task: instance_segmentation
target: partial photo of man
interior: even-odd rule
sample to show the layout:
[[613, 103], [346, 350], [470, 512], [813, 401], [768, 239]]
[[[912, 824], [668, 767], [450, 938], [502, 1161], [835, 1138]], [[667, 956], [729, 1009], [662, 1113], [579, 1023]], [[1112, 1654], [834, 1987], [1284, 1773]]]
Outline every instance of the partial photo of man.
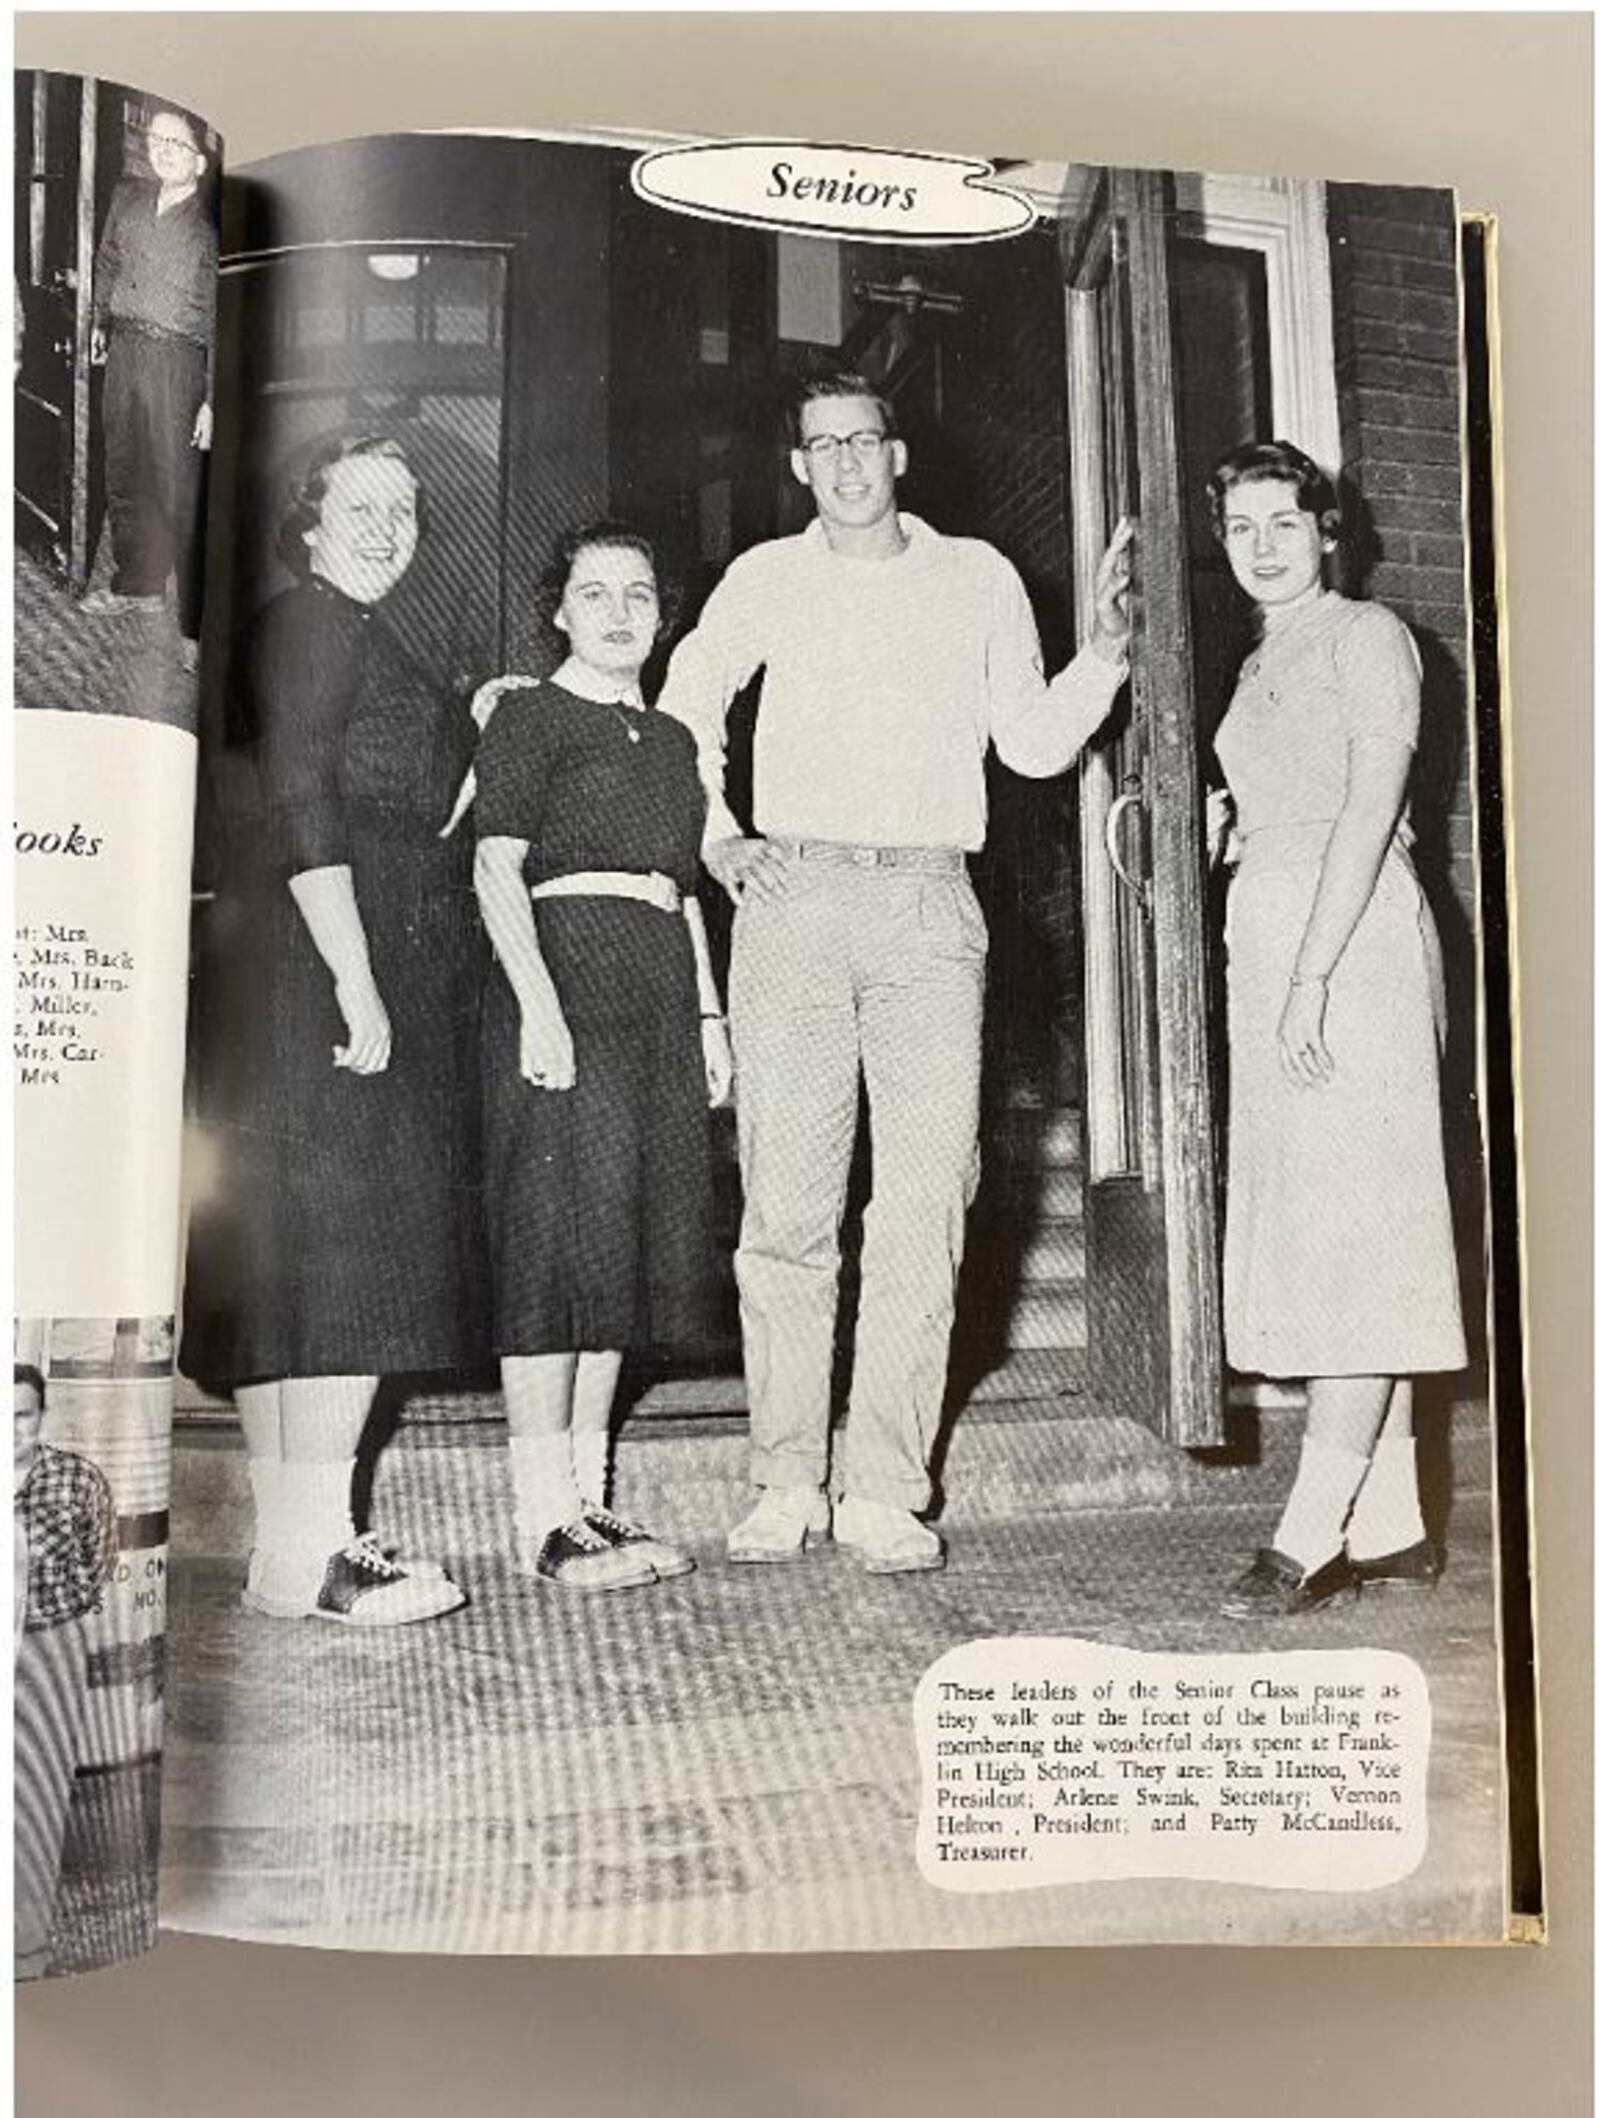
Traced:
[[[834, 371], [804, 383], [793, 413], [789, 464], [816, 511], [803, 534], [758, 545], [733, 562], [673, 659], [661, 705], [695, 730], [710, 801], [705, 864], [736, 903], [730, 988], [744, 1213], [737, 1263], [757, 1505], [728, 1540], [734, 1562], [790, 1561], [830, 1529], [874, 1573], [920, 1572], [944, 1564], [943, 1542], [926, 1521], [968, 1207], [976, 1189], [986, 930], [965, 863], [986, 839], [986, 752], [1030, 778], [1064, 773], [1108, 713], [1126, 672], [1129, 530], [1119, 527], [1099, 570], [1090, 643], [1047, 683], [1035, 620], [1016, 569], [987, 542], [942, 534], [898, 504], [909, 455], [888, 402], [864, 375]], [[829, 1433], [842, 1215], [864, 1080], [873, 1158], [841, 1502], [829, 1504]], [[754, 755], [754, 836], [745, 836], [723, 797], [727, 713], [736, 691], [763, 671]]]
[[200, 189], [208, 164], [196, 121], [176, 109], [157, 108], [145, 131], [145, 149], [153, 177], [124, 177], [114, 195], [95, 259], [92, 359], [105, 367], [104, 419], [107, 514], [114, 566], [109, 586], [92, 590], [83, 601], [84, 612], [101, 616], [162, 607], [170, 577], [174, 584], [182, 661], [187, 670], [197, 664], [201, 612], [204, 472], [211, 445], [217, 234]]

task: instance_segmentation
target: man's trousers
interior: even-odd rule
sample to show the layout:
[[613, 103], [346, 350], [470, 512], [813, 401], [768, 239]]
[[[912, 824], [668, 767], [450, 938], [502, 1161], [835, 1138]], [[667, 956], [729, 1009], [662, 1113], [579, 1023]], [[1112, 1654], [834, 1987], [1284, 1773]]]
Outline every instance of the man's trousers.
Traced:
[[179, 628], [185, 638], [198, 639], [203, 575], [203, 502], [207, 453], [193, 446], [194, 424], [207, 390], [207, 355], [202, 345], [180, 336], [148, 331], [112, 319], [103, 400], [108, 514], [114, 561], [113, 591], [128, 596], [162, 596], [169, 573], [176, 577]]
[[873, 864], [869, 850], [810, 846], [791, 852], [784, 892], [774, 902], [747, 896], [735, 919], [730, 995], [744, 1212], [737, 1266], [751, 1416], [753, 1482], [763, 1486], [821, 1486], [826, 1478], [842, 1217], [864, 1077], [873, 1157], [843, 1483], [853, 1495], [916, 1511], [929, 1502], [928, 1460], [940, 1422], [967, 1208], [975, 1191], [986, 935], [982, 915], [958, 852], [903, 853], [905, 865]]

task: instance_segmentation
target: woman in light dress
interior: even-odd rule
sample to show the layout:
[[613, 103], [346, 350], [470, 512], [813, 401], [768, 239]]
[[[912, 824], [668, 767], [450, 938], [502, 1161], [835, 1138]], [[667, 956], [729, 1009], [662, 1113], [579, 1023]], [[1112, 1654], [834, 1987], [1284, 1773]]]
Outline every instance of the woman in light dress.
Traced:
[[1307, 1381], [1307, 1422], [1296, 1478], [1274, 1535], [1222, 1602], [1231, 1617], [1291, 1616], [1363, 1586], [1433, 1584], [1442, 1562], [1420, 1514], [1412, 1420], [1412, 1375], [1461, 1368], [1465, 1355], [1440, 1115], [1438, 1056], [1444, 1021], [1438, 938], [1411, 859], [1407, 793], [1419, 730], [1420, 658], [1408, 629], [1383, 605], [1349, 600], [1323, 583], [1341, 528], [1336, 496], [1325, 474], [1295, 446], [1278, 441], [1245, 446], [1219, 464], [1208, 485], [1214, 522], [1236, 580], [1255, 603], [1261, 629], [1215, 742], [1230, 794], [1211, 798], [1212, 848], [1231, 839], [1227, 940], [1231, 1100], [1224, 1282], [1227, 1355], [1235, 1370]]

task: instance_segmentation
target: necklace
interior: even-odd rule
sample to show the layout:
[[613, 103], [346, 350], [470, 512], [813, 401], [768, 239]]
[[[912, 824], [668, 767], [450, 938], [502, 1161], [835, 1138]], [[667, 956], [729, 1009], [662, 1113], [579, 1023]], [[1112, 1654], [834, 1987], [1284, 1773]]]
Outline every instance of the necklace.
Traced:
[[553, 680], [575, 697], [613, 717], [631, 745], [636, 746], [642, 742], [641, 723], [646, 709], [642, 697], [637, 694], [638, 704], [625, 704], [621, 698], [603, 696], [602, 684], [583, 666], [571, 658], [556, 671]]

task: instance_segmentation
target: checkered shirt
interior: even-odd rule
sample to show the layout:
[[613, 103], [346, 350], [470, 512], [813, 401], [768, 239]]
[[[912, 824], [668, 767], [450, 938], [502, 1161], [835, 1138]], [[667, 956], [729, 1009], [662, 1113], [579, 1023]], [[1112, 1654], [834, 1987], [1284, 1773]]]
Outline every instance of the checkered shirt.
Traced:
[[101, 1471], [89, 1459], [43, 1443], [16, 1499], [18, 1526], [26, 1534], [28, 1554], [27, 1629], [41, 1630], [82, 1618], [94, 1609], [117, 1559], [116, 1515], [110, 1487]]

